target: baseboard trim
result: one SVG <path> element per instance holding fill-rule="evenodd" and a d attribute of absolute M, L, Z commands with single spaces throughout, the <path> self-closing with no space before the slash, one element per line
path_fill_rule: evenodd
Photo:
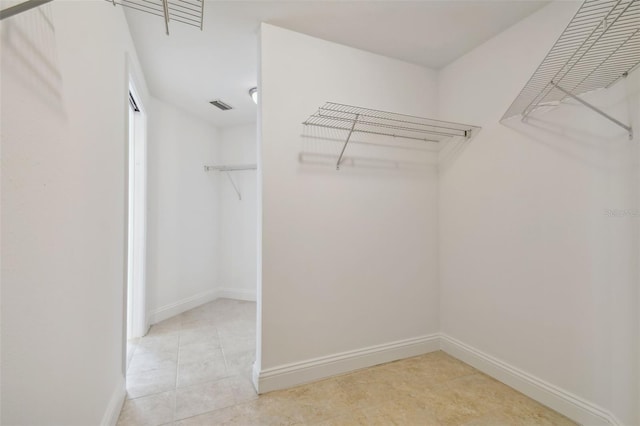
<path fill-rule="evenodd" d="M 125 380 L 123 376 L 119 376 L 118 381 L 107 406 L 100 425 L 103 426 L 116 426 L 121 410 L 125 400 L 126 395 Z"/>
<path fill-rule="evenodd" d="M 212 290 L 206 291 L 175 302 L 161 307 L 149 313 L 149 317 L 148 324 L 154 324 L 182 313 L 201 305 L 212 301 L 218 298 L 219 292 L 217 288 Z"/>
<path fill-rule="evenodd" d="M 441 349 L 452 356 L 461 360 L 492 377 L 506 384 L 539 402 L 584 425 L 594 426 L 598 425 L 622 425 L 612 413 L 569 392 L 547 382 L 445 334 L 441 334 Z"/>
<path fill-rule="evenodd" d="M 217 290 L 217 298 L 225 298 L 239 300 L 255 302 L 256 300 L 256 290 L 241 290 L 229 288 L 222 288 Z"/>
<path fill-rule="evenodd" d="M 440 350 L 440 342 L 438 334 L 428 335 L 359 349 L 293 363 L 254 372 L 258 393 L 264 393 L 315 381 L 384 363 L 415 356 L 430 352 Z"/>

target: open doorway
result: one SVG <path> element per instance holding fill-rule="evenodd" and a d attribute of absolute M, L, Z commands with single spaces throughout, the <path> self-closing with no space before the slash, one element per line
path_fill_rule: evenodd
<path fill-rule="evenodd" d="M 146 222 L 146 177 L 147 173 L 146 126 L 146 117 L 141 103 L 134 86 L 130 84 L 129 90 L 128 129 L 128 184 L 127 269 L 127 314 L 126 323 L 127 351 L 127 366 L 133 354 L 133 345 L 129 344 L 134 339 L 144 336 L 147 330 L 146 319 L 145 292 Z"/>

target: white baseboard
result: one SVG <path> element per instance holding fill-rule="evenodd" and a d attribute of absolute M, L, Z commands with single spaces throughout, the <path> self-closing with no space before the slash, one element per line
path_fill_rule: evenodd
<path fill-rule="evenodd" d="M 226 298 L 238 300 L 250 301 L 255 302 L 256 300 L 256 290 L 243 290 L 228 288 L 222 288 L 217 290 L 217 298 Z"/>
<path fill-rule="evenodd" d="M 257 365 L 257 362 L 254 362 L 252 366 L 252 383 L 256 392 L 259 392 L 259 369 Z"/>
<path fill-rule="evenodd" d="M 249 290 L 241 290 L 229 288 L 216 289 L 206 291 L 159 308 L 149 313 L 148 318 L 148 324 L 151 325 L 172 317 L 204 304 L 220 298 L 224 298 L 248 301 L 256 301 L 256 292 Z"/>
<path fill-rule="evenodd" d="M 125 381 L 124 377 L 119 376 L 117 385 L 110 399 L 100 424 L 102 426 L 115 426 L 117 423 L 126 396 Z"/>
<path fill-rule="evenodd" d="M 253 372 L 259 393 L 264 393 L 279 389 L 283 389 L 345 373 L 380 364 L 439 350 L 441 345 L 438 334 L 433 334 L 369 347 L 340 353 L 266 369 Z"/>
<path fill-rule="evenodd" d="M 621 424 L 612 413 L 573 394 L 519 369 L 449 336 L 441 334 L 441 349 L 452 356 L 459 359 L 492 377 L 510 386 L 535 400 L 584 425 L 592 426 L 601 425 L 617 425 Z"/>
<path fill-rule="evenodd" d="M 148 324 L 154 324 L 182 313 L 201 305 L 219 298 L 217 289 L 213 289 L 195 295 L 161 307 L 149 313 L 149 317 Z"/>

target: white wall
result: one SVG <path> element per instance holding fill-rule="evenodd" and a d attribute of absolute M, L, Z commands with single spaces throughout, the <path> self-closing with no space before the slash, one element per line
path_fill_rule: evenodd
<path fill-rule="evenodd" d="M 433 154 L 420 144 L 407 144 L 387 139 L 365 140 L 358 134 L 347 149 L 347 162 L 340 172 L 335 170 L 335 161 L 346 134 L 303 129 L 302 122 L 326 100 L 415 115 L 433 115 L 436 111 L 436 83 L 435 72 L 410 64 L 263 24 L 261 34 L 261 137 L 259 150 L 262 178 L 261 315 L 262 347 L 256 369 L 260 376 L 286 364 L 402 340 L 422 337 L 438 331 L 438 291 L 436 279 L 436 174 L 431 162 Z M 402 148 L 368 145 L 363 142 L 391 145 L 399 144 Z"/>
<path fill-rule="evenodd" d="M 482 132 L 441 172 L 439 205 L 440 231 L 439 255 L 442 332 L 614 414 L 624 424 L 638 424 L 638 258 L 638 217 L 606 217 L 605 209 L 638 209 L 639 71 L 604 93 L 593 93 L 584 97 L 625 122 L 635 121 L 636 138 L 630 142 L 625 131 L 581 105 L 568 103 L 546 113 L 534 113 L 525 124 L 516 118 L 501 125 L 498 121 L 579 6 L 576 2 L 555 2 L 454 62 L 439 73 L 439 117 L 482 125 Z"/>
<path fill-rule="evenodd" d="M 250 300 L 256 300 L 257 273 L 257 212 L 256 208 L 257 198 L 257 177 L 256 170 L 230 172 L 231 176 L 241 194 L 241 200 L 226 176 L 219 172 L 218 185 L 218 219 L 218 285 L 220 294 L 225 297 Z M 256 151 L 257 129 L 255 124 L 230 127 L 220 129 L 220 142 L 218 146 L 219 155 L 217 160 L 219 164 L 233 165 L 242 164 L 256 164 Z"/>
<path fill-rule="evenodd" d="M 3 21 L 1 30 L 2 178 L 2 326 L 1 330 L 2 352 L 2 424 L 21 425 L 94 425 L 111 420 L 110 415 L 117 415 L 124 392 L 123 361 L 127 136 L 127 66 L 137 69 L 134 50 L 122 10 L 102 1 L 66 2 L 62 0 Z M 138 72 L 137 86 L 144 99 L 146 90 Z"/>
<path fill-rule="evenodd" d="M 148 109 L 148 196 L 147 301 L 152 323 L 169 317 L 214 298 L 218 271 L 218 192 L 220 176 L 214 172 L 204 172 L 204 165 L 215 163 L 217 156 L 218 130 L 209 124 L 162 101 L 151 97 Z"/>

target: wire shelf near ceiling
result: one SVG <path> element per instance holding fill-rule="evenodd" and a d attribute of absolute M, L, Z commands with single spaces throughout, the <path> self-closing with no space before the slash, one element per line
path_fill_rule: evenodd
<path fill-rule="evenodd" d="M 303 124 L 308 125 L 355 132 L 418 140 L 429 142 L 440 142 L 451 137 L 470 137 L 473 130 L 480 127 L 389 112 L 335 103 L 328 102 L 319 108 L 317 112 L 309 117 Z"/>
<path fill-rule="evenodd" d="M 433 143 L 443 142 L 455 137 L 470 139 L 481 127 L 426 118 L 425 118 L 330 102 L 326 102 L 313 114 L 303 122 L 304 125 L 332 129 L 342 130 L 348 133 L 336 165 L 338 169 L 347 145 L 353 133 L 360 133 L 415 140 Z"/>
<path fill-rule="evenodd" d="M 598 89 L 607 88 L 632 71 L 640 62 L 640 0 L 586 0 L 582 5 L 547 55 L 501 119 L 504 119 L 519 115 L 525 117 L 539 106 L 554 105 L 568 97 L 572 97 Z"/>
<path fill-rule="evenodd" d="M 164 18 L 167 36 L 169 33 L 169 23 L 173 21 L 198 28 L 202 31 L 203 27 L 204 5 L 204 0 L 105 0 L 114 5 L 118 5 Z"/>

